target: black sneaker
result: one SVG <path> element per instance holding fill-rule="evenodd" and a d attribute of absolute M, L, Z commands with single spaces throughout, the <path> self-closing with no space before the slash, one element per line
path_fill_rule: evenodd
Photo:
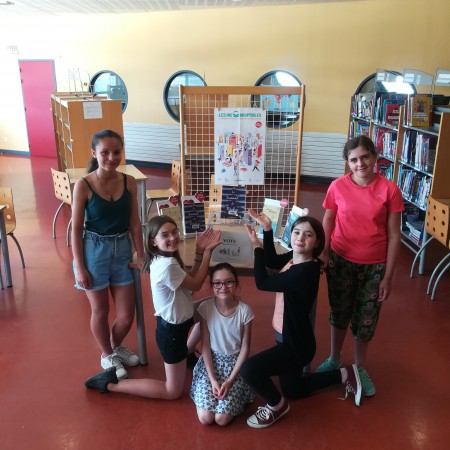
<path fill-rule="evenodd" d="M 362 389 L 360 378 L 357 366 L 354 363 L 352 366 L 348 366 L 344 368 L 347 373 L 347 379 L 344 384 L 345 388 L 345 395 L 344 400 L 347 399 L 349 393 L 353 394 L 355 398 L 354 398 L 356 406 L 360 406 L 361 399 Z"/>
<path fill-rule="evenodd" d="M 86 388 L 91 389 L 96 389 L 102 393 L 106 393 L 110 391 L 106 387 L 110 383 L 117 384 L 119 381 L 116 374 L 116 367 L 111 367 L 107 369 L 94 375 L 86 380 L 84 384 Z"/>

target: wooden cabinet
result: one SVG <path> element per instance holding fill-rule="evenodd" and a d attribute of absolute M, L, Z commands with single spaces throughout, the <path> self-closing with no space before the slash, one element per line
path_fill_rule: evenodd
<path fill-rule="evenodd" d="M 59 171 L 64 171 L 68 168 L 79 168 L 86 167 L 91 157 L 91 144 L 92 136 L 99 131 L 106 129 L 111 129 L 123 136 L 122 104 L 120 100 L 112 100 L 102 97 L 87 95 L 79 95 L 61 92 L 51 94 L 51 100 Z M 121 164 L 125 164 L 125 153 L 124 151 Z"/>

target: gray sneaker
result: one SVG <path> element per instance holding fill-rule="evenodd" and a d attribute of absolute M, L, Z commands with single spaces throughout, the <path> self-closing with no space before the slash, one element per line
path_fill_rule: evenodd
<path fill-rule="evenodd" d="M 114 354 L 120 359 L 122 363 L 128 366 L 135 366 L 139 364 L 140 360 L 138 356 L 126 347 L 124 346 L 119 346 L 114 349 Z"/>
<path fill-rule="evenodd" d="M 119 380 L 122 379 L 127 378 L 128 376 L 127 372 L 123 366 L 123 365 L 119 357 L 114 353 L 112 353 L 112 354 L 105 357 L 101 357 L 101 366 L 103 369 L 107 369 L 113 367 L 115 367 L 116 371 L 116 375 Z"/>

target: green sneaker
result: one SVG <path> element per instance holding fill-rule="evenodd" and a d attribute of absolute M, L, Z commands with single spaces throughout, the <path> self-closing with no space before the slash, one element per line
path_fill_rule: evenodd
<path fill-rule="evenodd" d="M 374 384 L 368 375 L 365 369 L 360 367 L 358 369 L 362 387 L 362 395 L 366 397 L 370 397 L 374 395 L 375 395 L 376 391 Z"/>
<path fill-rule="evenodd" d="M 327 360 L 322 363 L 316 370 L 316 372 L 322 372 L 334 370 L 341 368 L 341 361 L 334 358 L 334 356 L 330 356 Z"/>

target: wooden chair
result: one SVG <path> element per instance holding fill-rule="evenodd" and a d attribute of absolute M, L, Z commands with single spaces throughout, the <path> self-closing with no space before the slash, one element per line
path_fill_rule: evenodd
<path fill-rule="evenodd" d="M 162 199 L 166 199 L 172 196 L 176 196 L 180 195 L 181 168 L 181 162 L 172 159 L 171 186 L 167 189 L 162 189 L 146 190 L 146 198 L 147 208 L 146 206 L 147 217 L 149 213 L 154 200 Z"/>
<path fill-rule="evenodd" d="M 55 196 L 58 199 L 62 201 L 58 208 L 55 214 L 53 222 L 52 235 L 53 239 L 57 238 L 56 237 L 56 221 L 61 209 L 65 205 L 71 207 L 72 201 L 72 190 L 69 176 L 67 173 L 58 171 L 52 168 L 51 167 L 51 171 L 53 180 Z M 72 217 L 68 224 L 66 234 L 66 240 L 67 246 L 70 246 L 70 233 L 72 222 Z"/>
<path fill-rule="evenodd" d="M 5 226 L 7 235 L 11 237 L 15 242 L 19 252 L 21 259 L 23 269 L 25 265 L 23 254 L 21 247 L 17 239 L 14 235 L 14 232 L 16 228 L 16 220 L 14 208 L 12 189 L 10 188 L 0 188 L 0 204 L 4 204 L 8 206 L 4 211 Z"/>

